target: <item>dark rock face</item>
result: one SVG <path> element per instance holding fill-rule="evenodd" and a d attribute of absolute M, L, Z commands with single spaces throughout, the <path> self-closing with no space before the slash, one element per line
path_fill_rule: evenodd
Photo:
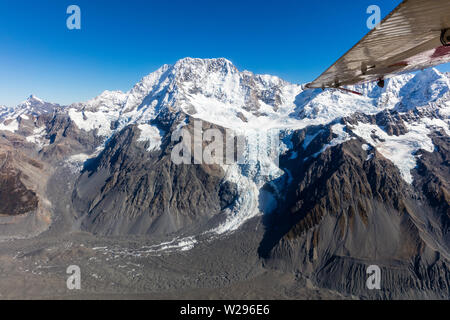
<path fill-rule="evenodd" d="M 377 153 L 371 160 L 366 161 L 367 153 L 361 147 L 362 141 L 353 140 L 343 144 L 329 149 L 322 153 L 318 159 L 312 158 L 301 163 L 288 163 L 294 180 L 289 191 L 284 204 L 279 210 L 283 221 L 282 226 L 287 223 L 288 229 L 284 236 L 288 239 L 294 239 L 319 224 L 325 216 L 331 215 L 337 219 L 340 236 L 344 237 L 347 226 L 351 232 L 355 224 L 368 225 L 368 214 L 373 210 L 372 206 L 374 201 L 391 203 L 398 209 L 403 210 L 404 200 L 402 193 L 405 187 L 396 167 Z M 308 155 L 308 150 L 300 154 Z M 281 225 L 278 221 L 273 225 Z"/>
<path fill-rule="evenodd" d="M 59 161 L 65 159 L 71 155 L 81 153 L 92 153 L 98 145 L 102 142 L 103 138 L 96 135 L 96 132 L 87 132 L 79 129 L 67 115 L 55 113 L 56 114 L 45 114 L 37 118 L 36 122 L 38 126 L 45 126 L 46 130 L 46 137 L 49 141 L 49 145 L 44 147 L 40 152 L 42 158 L 50 162 Z"/>
<path fill-rule="evenodd" d="M 11 216 L 27 214 L 36 210 L 38 205 L 38 200 L 35 193 L 25 187 L 21 180 L 21 175 L 18 173 L 4 171 L 2 167 L 0 174 L 0 215 L 9 215 Z"/>
<path fill-rule="evenodd" d="M 5 216 L 16 216 L 28 214 L 36 211 L 39 203 L 38 197 L 35 192 L 25 185 L 24 181 L 29 180 L 29 178 L 25 172 L 21 168 L 22 164 L 19 162 L 25 162 L 31 168 L 37 171 L 42 170 L 42 164 L 35 160 L 24 156 L 7 147 L 3 146 L 0 150 L 0 215 Z"/>
<path fill-rule="evenodd" d="M 433 136 L 433 143 L 436 147 L 435 152 L 431 153 L 423 151 L 418 162 L 418 167 L 415 176 L 415 185 L 423 194 L 428 202 L 436 211 L 443 226 L 444 235 L 450 241 L 450 195 L 449 193 L 450 187 L 449 183 L 450 179 L 450 138 L 444 134 Z"/>
<path fill-rule="evenodd" d="M 327 149 L 316 158 L 314 153 L 319 151 L 324 142 L 333 138 L 328 127 L 311 127 L 295 133 L 292 140 L 299 157 L 282 159 L 282 165 L 292 174 L 292 182 L 286 193 L 286 199 L 274 215 L 265 218 L 266 234 L 258 250 L 266 266 L 299 272 L 311 278 L 319 286 L 365 297 L 378 298 L 398 298 L 402 297 L 441 298 L 450 296 L 450 277 L 448 261 L 450 251 L 448 212 L 449 208 L 448 187 L 449 175 L 448 156 L 448 137 L 441 136 L 433 138 L 438 150 L 432 153 L 424 153 L 414 174 L 417 181 L 413 187 L 405 183 L 396 167 L 374 149 L 365 151 L 362 146 L 365 142 L 358 138 Z M 371 265 L 379 265 L 382 271 L 382 291 L 369 291 L 366 286 L 366 268 Z M 383 126 L 393 134 L 401 133 L 404 127 L 391 115 L 387 116 L 363 117 Z M 304 149 L 305 136 L 316 136 Z"/>
<path fill-rule="evenodd" d="M 86 166 L 84 171 L 78 181 L 73 196 L 73 204 L 83 215 L 83 228 L 96 233 L 110 235 L 137 234 L 169 234 L 180 230 L 187 231 L 196 230 L 200 225 L 205 224 L 233 202 L 236 196 L 235 186 L 223 180 L 225 174 L 219 166 L 211 165 L 176 165 L 171 161 L 170 152 L 174 144 L 169 141 L 170 135 L 164 138 L 162 151 L 147 152 L 145 143 L 137 142 L 140 133 L 136 126 L 128 126 L 110 140 L 101 155 Z"/>
<path fill-rule="evenodd" d="M 386 110 L 375 115 L 369 115 L 358 113 L 344 119 L 345 122 L 351 125 L 353 125 L 361 122 L 371 124 L 375 124 L 384 130 L 388 135 L 393 136 L 393 135 L 398 136 L 406 134 L 408 131 L 403 118 L 398 112 L 394 111 L 388 111 Z M 410 116 L 412 116 L 413 112 L 410 112 Z M 411 119 L 411 117 L 408 118 Z"/>

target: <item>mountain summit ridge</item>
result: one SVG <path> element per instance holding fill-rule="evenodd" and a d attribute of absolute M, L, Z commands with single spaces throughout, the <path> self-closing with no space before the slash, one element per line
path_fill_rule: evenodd
<path fill-rule="evenodd" d="M 131 121 L 144 122 L 154 118 L 159 111 L 170 106 L 173 111 L 182 111 L 194 116 L 217 124 L 234 126 L 255 127 L 272 123 L 276 125 L 297 128 L 302 126 L 292 120 L 310 119 L 322 124 L 343 116 L 347 116 L 354 112 L 375 113 L 385 109 L 397 109 L 401 111 L 435 102 L 448 94 L 450 86 L 449 77 L 433 68 L 414 74 L 407 74 L 387 79 L 385 88 L 378 88 L 374 82 L 350 87 L 351 89 L 363 93 L 362 97 L 334 90 L 303 90 L 303 86 L 289 83 L 276 76 L 254 74 L 249 71 L 240 71 L 228 60 L 224 58 L 210 59 L 184 58 L 171 65 L 166 64 L 144 77 L 127 92 L 106 90 L 89 101 L 75 103 L 66 107 L 75 111 L 103 112 L 116 121 L 129 116 Z M 45 102 L 31 94 L 29 99 L 12 109 L 28 106 L 37 106 Z"/>

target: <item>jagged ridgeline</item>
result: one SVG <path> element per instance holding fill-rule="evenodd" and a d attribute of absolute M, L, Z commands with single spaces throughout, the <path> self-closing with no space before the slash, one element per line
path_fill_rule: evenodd
<path fill-rule="evenodd" d="M 188 253 L 198 245 L 219 239 L 230 239 L 249 225 L 262 223 L 263 228 L 253 227 L 256 250 L 247 254 L 259 259 L 265 268 L 281 270 L 307 278 L 315 287 L 361 297 L 405 297 L 450 298 L 448 265 L 450 256 L 449 151 L 450 78 L 434 69 L 387 79 L 383 89 L 372 83 L 351 87 L 363 96 L 331 90 L 305 90 L 301 85 L 291 84 L 277 77 L 237 70 L 227 59 L 196 59 L 186 58 L 173 65 L 166 65 L 144 78 L 128 92 L 107 91 L 87 102 L 63 106 L 45 102 L 34 96 L 15 108 L 0 107 L 0 200 L 0 216 L 2 238 L 33 237 L 45 231 L 85 232 L 110 239 L 130 236 L 165 241 L 178 240 L 170 248 Z M 204 135 L 211 129 L 245 138 L 242 147 L 244 161 L 209 163 L 174 163 L 172 152 L 178 143 L 192 144 L 178 133 L 185 131 L 193 137 L 200 137 L 202 150 L 209 145 Z M 382 267 L 384 288 L 379 291 L 368 292 L 365 286 L 366 270 L 371 264 Z M 278 145 L 261 143 L 272 132 L 277 132 Z M 201 121 L 201 133 L 195 133 L 195 121 Z M 275 151 L 278 157 L 267 156 Z"/>

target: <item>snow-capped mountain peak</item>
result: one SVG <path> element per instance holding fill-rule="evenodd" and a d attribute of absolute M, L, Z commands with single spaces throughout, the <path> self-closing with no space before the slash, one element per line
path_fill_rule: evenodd
<path fill-rule="evenodd" d="M 337 90 L 332 89 L 328 89 L 324 91 L 320 89 L 303 91 L 300 95 L 296 97 L 296 108 L 293 115 L 300 119 L 319 119 L 330 120 L 344 116 L 348 116 L 356 112 L 361 112 L 367 114 L 374 114 L 386 109 L 394 109 L 402 112 L 418 107 L 427 105 L 447 96 L 450 90 L 450 81 L 447 75 L 439 72 L 437 69 L 431 68 L 415 74 L 406 74 L 387 79 L 384 88 L 380 88 L 373 82 L 348 87 L 350 89 L 362 93 L 362 96 L 351 94 Z"/>
<path fill-rule="evenodd" d="M 60 105 L 47 102 L 43 100 L 32 94 L 28 98 L 28 99 L 18 105 L 14 110 L 14 114 L 20 115 L 24 114 L 25 115 L 39 116 L 38 115 L 51 112 Z"/>
<path fill-rule="evenodd" d="M 127 93 L 123 93 L 122 91 L 112 91 L 106 90 L 98 96 L 84 103 L 77 103 L 70 106 L 84 110 L 97 111 L 101 110 L 108 111 L 111 109 L 123 108 L 122 107 L 125 102 L 127 97 Z"/>
<path fill-rule="evenodd" d="M 399 95 L 402 99 L 400 103 L 397 107 L 400 111 L 405 111 L 417 107 L 424 106 L 437 101 L 445 96 L 448 96 L 450 89 L 450 81 L 447 75 L 440 72 L 436 68 L 431 68 L 415 74 L 399 91 Z"/>
<path fill-rule="evenodd" d="M 37 97 L 33 94 L 31 94 L 26 101 L 26 102 L 33 103 L 42 103 L 43 105 L 44 101 L 43 100 Z"/>
<path fill-rule="evenodd" d="M 118 92 L 104 92 L 98 97 L 84 103 L 72 105 L 71 113 L 74 119 L 85 119 L 90 116 L 86 111 L 91 112 L 93 117 L 98 118 L 97 112 L 102 112 L 101 117 L 119 122 L 123 125 L 131 122 L 136 123 L 145 123 L 155 118 L 161 112 L 170 109 L 171 112 L 184 112 L 198 118 L 229 127 L 239 127 L 247 125 L 260 126 L 259 122 L 263 117 L 267 120 L 274 119 L 281 109 L 294 108 L 293 99 L 301 90 L 301 86 L 288 83 L 277 77 L 266 75 L 256 75 L 247 71 L 241 72 L 228 60 L 223 58 L 215 59 L 204 59 L 186 58 L 178 61 L 173 65 L 165 65 L 154 72 L 145 77 L 126 93 Z M 74 115 L 83 111 L 85 116 Z M 252 120 L 259 120 L 255 124 Z"/>
<path fill-rule="evenodd" d="M 0 121 L 11 112 L 12 108 L 6 107 L 8 106 L 0 105 Z"/>
<path fill-rule="evenodd" d="M 435 69 L 430 69 L 414 74 L 407 74 L 387 79 L 385 87 L 380 89 L 375 83 L 367 83 L 350 87 L 350 89 L 361 92 L 362 96 L 347 93 L 336 90 L 303 90 L 302 86 L 289 83 L 275 76 L 255 74 L 249 71 L 239 71 L 232 62 L 224 58 L 212 59 L 184 58 L 171 65 L 164 65 L 154 72 L 144 77 L 127 92 L 115 91 L 105 91 L 98 96 L 86 102 L 73 104 L 68 109 L 69 115 L 81 129 L 91 130 L 104 128 L 98 131 L 105 135 L 111 134 L 111 122 L 117 122 L 120 128 L 130 123 L 148 123 L 162 112 L 183 112 L 196 118 L 234 129 L 251 128 L 282 128 L 299 129 L 311 124 L 326 124 L 338 118 L 348 116 L 356 112 L 374 114 L 385 109 L 394 109 L 402 111 L 436 102 L 448 96 L 450 89 L 450 81 L 447 74 L 441 73 Z M 14 114 L 28 113 L 34 115 L 50 112 L 56 107 L 32 95 L 28 99 L 14 108 Z M 2 114 L 8 113 L 4 107 Z"/>
<path fill-rule="evenodd" d="M 0 121 L 7 119 L 14 119 L 19 117 L 26 118 L 30 116 L 38 116 L 44 114 L 53 112 L 55 109 L 60 107 L 60 105 L 47 102 L 43 100 L 32 94 L 27 99 L 16 106 L 11 108 L 3 107 L 0 108 Z"/>
<path fill-rule="evenodd" d="M 448 94 L 450 86 L 448 77 L 435 69 L 430 69 L 414 74 L 407 74 L 387 79 L 385 87 L 380 89 L 375 83 L 367 83 L 351 87 L 354 91 L 362 92 L 362 96 L 347 93 L 336 90 L 303 90 L 302 86 L 289 83 L 275 76 L 254 74 L 248 71 L 240 71 L 228 60 L 223 58 L 211 59 L 184 58 L 171 65 L 164 65 L 154 72 L 146 76 L 127 92 L 115 91 L 106 91 L 97 97 L 87 102 L 72 105 L 69 114 L 79 127 L 87 130 L 100 129 L 104 136 L 111 133 L 111 122 L 117 122 L 120 128 L 130 123 L 144 124 L 154 119 L 162 112 L 183 112 L 197 118 L 226 127 L 235 129 L 250 128 L 282 128 L 299 129 L 311 124 L 326 124 L 338 118 L 348 116 L 356 112 L 374 114 L 386 109 L 395 109 L 402 111 L 437 101 Z"/>

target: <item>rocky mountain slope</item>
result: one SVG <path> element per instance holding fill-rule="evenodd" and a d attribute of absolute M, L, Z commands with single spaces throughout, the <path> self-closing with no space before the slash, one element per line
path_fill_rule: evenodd
<path fill-rule="evenodd" d="M 257 253 L 265 267 L 300 274 L 319 287 L 363 297 L 450 297 L 449 178 L 450 78 L 434 69 L 388 79 L 383 89 L 372 83 L 352 87 L 360 96 L 333 90 L 309 90 L 276 77 L 237 70 L 227 59 L 198 59 L 186 58 L 173 65 L 166 65 L 144 78 L 128 92 L 107 91 L 88 102 L 62 106 L 45 102 L 33 96 L 15 108 L 0 107 L 0 136 L 4 159 L 11 159 L 11 147 L 20 161 L 5 162 L 2 167 L 0 196 L 15 200 L 1 208 L 1 219 L 10 219 L 2 226 L 8 236 L 36 235 L 52 223 L 34 225 L 19 219 L 11 220 L 11 216 L 33 216 L 42 209 L 50 220 L 58 216 L 57 204 L 49 203 L 45 189 L 46 179 L 38 180 L 35 176 L 50 177 L 61 168 L 70 171 L 74 178 L 70 185 L 70 205 L 74 229 L 105 237 L 140 236 L 171 241 L 170 249 L 189 251 L 196 244 L 222 237 L 229 237 L 255 219 L 262 219 L 265 230 Z M 244 138 L 241 151 L 233 149 L 244 161 L 229 163 L 174 164 L 171 153 L 180 141 L 188 146 L 193 157 L 195 146 L 187 141 L 172 138 L 182 131 L 196 135 L 195 123 L 200 120 L 203 132 L 213 128 L 223 133 L 232 132 L 234 138 L 225 142 L 225 148 L 239 137 Z M 385 286 L 381 291 L 368 292 L 365 283 L 367 266 L 375 264 L 382 267 Z M 264 143 L 275 133 L 280 140 L 276 145 Z"/>

